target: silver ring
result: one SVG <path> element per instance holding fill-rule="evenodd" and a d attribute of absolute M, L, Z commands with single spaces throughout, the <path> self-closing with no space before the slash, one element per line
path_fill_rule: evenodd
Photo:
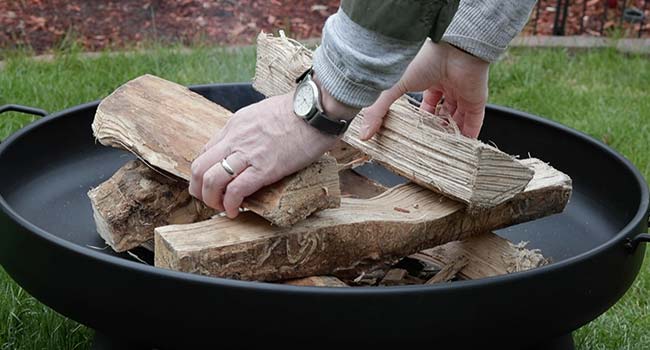
<path fill-rule="evenodd" d="M 221 164 L 224 169 L 230 176 L 234 176 L 235 174 L 235 172 L 234 171 L 225 158 L 221 161 Z"/>

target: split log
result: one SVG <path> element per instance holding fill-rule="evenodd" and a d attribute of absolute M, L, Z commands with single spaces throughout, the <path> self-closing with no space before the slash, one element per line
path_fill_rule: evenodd
<path fill-rule="evenodd" d="M 402 284 L 402 282 L 406 277 L 409 273 L 404 269 L 399 268 L 395 268 L 389 270 L 382 279 L 380 283 L 383 285 L 397 285 Z"/>
<path fill-rule="evenodd" d="M 331 276 L 311 276 L 311 277 L 289 280 L 283 283 L 289 285 L 302 286 L 328 287 L 348 287 L 348 285 L 339 279 L 335 277 Z"/>
<path fill-rule="evenodd" d="M 509 200 L 524 189 L 533 176 L 532 171 L 520 163 L 513 157 L 493 147 L 476 140 L 462 136 L 457 129 L 452 131 L 454 124 L 446 119 L 421 111 L 404 96 L 393 104 L 384 120 L 383 126 L 374 138 L 364 143 L 358 139 L 364 116 L 362 111 L 351 124 L 343 139 L 348 144 L 388 168 L 422 186 L 468 204 L 470 209 L 489 208 Z M 257 61 L 253 87 L 266 96 L 278 95 L 290 91 L 295 87 L 295 78 L 311 65 L 312 52 L 297 41 L 262 33 L 257 38 Z"/>
<path fill-rule="evenodd" d="M 369 157 L 358 150 L 350 146 L 346 143 L 341 140 L 339 140 L 334 147 L 333 147 L 326 153 L 335 158 L 339 166 L 339 171 L 354 168 L 363 164 L 369 161 Z"/>
<path fill-rule="evenodd" d="M 388 189 L 380 184 L 364 176 L 358 174 L 350 169 L 347 169 L 339 172 L 339 179 L 341 191 L 341 195 L 344 197 L 367 199 L 374 197 L 386 191 Z"/>
<path fill-rule="evenodd" d="M 214 134 L 223 128 L 232 113 L 183 86 L 151 75 L 144 75 L 128 82 L 117 89 L 99 104 L 92 126 L 93 133 L 101 144 L 129 150 L 151 165 L 187 181 L 191 178 L 191 163 Z M 336 163 L 325 155 L 321 160 L 304 169 L 260 190 L 252 196 L 245 199 L 243 206 L 262 216 L 276 225 L 286 227 L 321 209 L 337 207 L 340 203 Z"/>
<path fill-rule="evenodd" d="M 493 233 L 489 232 L 460 241 L 451 242 L 415 254 L 416 258 L 431 262 L 440 266 L 445 266 L 458 264 L 459 259 L 468 261 L 458 272 L 458 278 L 463 279 L 477 279 L 528 270 L 548 264 L 549 260 L 545 258 L 539 250 L 525 248 L 526 242 L 515 244 Z"/>
<path fill-rule="evenodd" d="M 153 239 L 155 227 L 173 224 L 185 224 L 207 219 L 217 213 L 190 195 L 187 188 L 187 183 L 161 174 L 153 170 L 137 159 L 128 162 L 122 167 L 110 178 L 99 186 L 88 192 L 98 233 L 113 250 L 121 252 L 135 248 Z"/>
<path fill-rule="evenodd" d="M 236 220 L 216 218 L 193 224 L 164 226 L 155 229 L 155 265 L 163 268 L 199 274 L 247 280 L 279 280 L 316 275 L 335 275 L 340 278 L 348 271 L 358 271 L 359 267 L 376 265 L 382 261 L 395 261 L 403 257 L 447 242 L 464 239 L 480 233 L 561 212 L 567 203 L 571 193 L 571 181 L 569 177 L 536 159 L 527 159 L 520 162 L 534 171 L 535 175 L 524 191 L 507 201 L 491 209 L 469 214 L 463 204 L 413 184 L 397 186 L 372 199 L 343 198 L 340 208 L 323 210 L 290 228 L 271 227 L 254 215 L 245 212 Z"/>
<path fill-rule="evenodd" d="M 428 280 L 427 280 L 425 284 L 433 284 L 438 283 L 447 282 L 453 279 L 461 270 L 467 266 L 470 260 L 467 256 L 461 254 L 457 256 L 452 260 L 447 263 L 439 272 Z"/>
<path fill-rule="evenodd" d="M 176 178 L 163 175 L 149 167 L 139 159 L 128 162 L 106 181 L 88 192 L 98 233 L 113 250 L 121 252 L 141 246 L 153 251 L 154 227 L 176 224 L 185 224 L 205 220 L 218 213 L 189 195 L 186 182 Z M 367 178 L 357 174 L 350 170 L 344 170 L 339 173 L 340 188 L 350 189 L 344 194 L 358 198 L 371 198 L 385 191 L 384 187 Z M 299 194 L 300 190 L 285 191 L 285 197 Z M 256 196 L 249 198 L 249 203 L 255 203 Z M 319 177 L 315 174 L 312 178 L 318 181 Z M 284 207 L 280 204 L 272 207 Z"/>

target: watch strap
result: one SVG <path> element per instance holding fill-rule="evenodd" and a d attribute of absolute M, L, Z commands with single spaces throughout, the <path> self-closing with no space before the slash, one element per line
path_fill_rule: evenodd
<path fill-rule="evenodd" d="M 328 134 L 337 136 L 343 134 L 347 130 L 349 126 L 349 122 L 342 120 L 334 120 L 330 119 L 318 110 L 307 122 L 312 126 L 321 131 Z"/>
<path fill-rule="evenodd" d="M 347 130 L 349 126 L 349 122 L 345 120 L 333 120 L 327 117 L 322 110 L 316 110 L 309 118 L 305 118 L 308 124 L 309 124 L 320 131 L 328 134 L 337 136 L 343 134 Z M 312 77 L 314 72 L 313 67 L 310 67 L 303 72 L 296 80 L 296 84 L 302 82 L 307 76 Z"/>
<path fill-rule="evenodd" d="M 313 66 L 311 66 L 303 72 L 300 76 L 296 78 L 295 82 L 298 83 L 300 83 L 307 75 L 312 76 L 314 71 L 313 68 Z"/>

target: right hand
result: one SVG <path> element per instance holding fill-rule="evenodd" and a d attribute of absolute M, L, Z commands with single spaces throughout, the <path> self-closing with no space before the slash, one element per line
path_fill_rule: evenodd
<path fill-rule="evenodd" d="M 488 83 L 489 62 L 480 59 L 445 43 L 436 44 L 427 39 L 414 59 L 409 65 L 399 82 L 390 89 L 383 92 L 375 103 L 364 110 L 364 124 L 361 129 L 360 138 L 365 141 L 369 139 L 378 131 L 391 104 L 405 93 L 415 91 L 424 91 L 421 109 L 434 114 L 436 106 L 444 95 L 444 100 L 442 107 L 455 121 L 463 135 L 473 138 L 478 137 L 483 122 L 488 93 Z"/>

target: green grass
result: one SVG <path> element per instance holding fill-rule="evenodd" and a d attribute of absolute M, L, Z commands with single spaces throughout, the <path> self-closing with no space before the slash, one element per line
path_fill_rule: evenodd
<path fill-rule="evenodd" d="M 553 119 L 605 141 L 627 157 L 650 179 L 650 155 L 647 151 L 650 140 L 650 60 L 645 57 L 625 56 L 609 49 L 572 55 L 562 50 L 511 50 L 505 58 L 491 69 L 490 102 L 509 106 Z M 189 54 L 182 54 L 173 49 L 157 49 L 146 55 L 119 56 L 85 59 L 73 53 L 64 55 L 49 63 L 35 62 L 19 54 L 2 54 L 9 57 L 4 70 L 0 70 L 0 104 L 17 103 L 35 106 L 54 111 L 103 97 L 125 81 L 145 73 L 151 73 L 184 84 L 251 80 L 254 68 L 254 49 L 227 51 L 202 47 Z M 88 329 L 60 316 L 25 293 L 0 268 L 0 349 L 66 349 L 87 348 L 92 334 Z M 576 332 L 575 339 L 580 349 L 644 349 L 650 342 L 650 308 L 647 295 L 650 290 L 650 275 L 647 271 L 649 257 L 635 284 L 617 305 L 597 319 Z M 32 119 L 18 114 L 0 116 L 0 139 L 5 137 Z"/>
<path fill-rule="evenodd" d="M 563 50 L 512 50 L 502 61 L 491 69 L 490 84 L 490 102 L 509 106 L 549 118 L 584 132 L 608 144 L 632 161 L 649 181 L 650 174 L 650 57 L 627 56 L 612 50 L 602 50 L 572 55 Z M 650 275 L 648 271 L 650 255 L 649 250 L 642 270 L 633 286 L 616 305 L 598 318 L 573 334 L 579 349 L 647 349 L 650 345 L 650 304 L 647 299 L 650 288 Z"/>

